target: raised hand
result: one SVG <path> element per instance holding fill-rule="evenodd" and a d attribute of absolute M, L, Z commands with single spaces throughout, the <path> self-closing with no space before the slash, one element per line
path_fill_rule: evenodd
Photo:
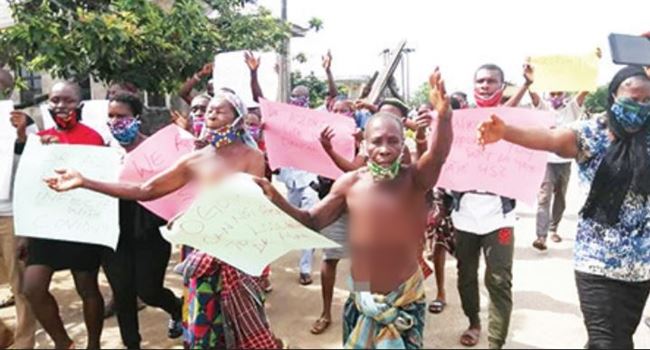
<path fill-rule="evenodd" d="M 40 139 L 41 143 L 45 145 L 59 143 L 59 141 L 60 141 L 58 137 L 54 135 L 44 135 L 40 137 Z"/>
<path fill-rule="evenodd" d="M 335 135 L 333 130 L 328 126 L 323 129 L 320 135 L 319 140 L 324 150 L 328 152 L 332 150 L 333 148 L 331 141 Z"/>
<path fill-rule="evenodd" d="M 197 74 L 202 77 L 207 77 L 212 75 L 213 73 L 214 63 L 211 62 L 204 65 L 200 71 Z"/>
<path fill-rule="evenodd" d="M 256 58 L 252 52 L 247 50 L 244 54 L 245 61 L 251 71 L 257 71 L 259 67 L 261 61 L 261 57 Z"/>
<path fill-rule="evenodd" d="M 329 71 L 330 71 L 331 67 L 332 58 L 331 51 L 328 50 L 327 54 L 322 57 L 322 65 L 326 72 Z"/>
<path fill-rule="evenodd" d="M 357 100 L 354 102 L 354 106 L 355 110 L 367 109 L 368 110 L 373 113 L 376 113 L 378 109 L 375 105 L 367 101 L 363 100 L 359 99 L 361 100 Z"/>
<path fill-rule="evenodd" d="M 526 58 L 525 62 L 523 66 L 523 76 L 525 80 L 525 84 L 529 86 L 533 84 L 534 80 L 534 70 L 531 64 L 530 63 L 530 57 Z"/>
<path fill-rule="evenodd" d="M 429 81 L 431 88 L 429 96 L 430 102 L 434 108 L 438 115 L 441 120 L 450 118 L 452 113 L 450 106 L 450 99 L 446 91 L 444 81 L 441 76 L 439 68 L 436 68 L 433 74 L 430 75 Z"/>
<path fill-rule="evenodd" d="M 491 115 L 490 120 L 480 123 L 477 129 L 477 143 L 483 147 L 488 144 L 494 143 L 504 138 L 506 126 L 502 119 L 495 115 Z"/>
<path fill-rule="evenodd" d="M 43 179 L 46 184 L 53 190 L 59 192 L 63 192 L 71 190 L 77 188 L 81 187 L 83 183 L 83 176 L 77 171 L 69 169 L 56 169 L 55 172 L 57 175 L 52 177 L 48 177 Z"/>
<path fill-rule="evenodd" d="M 431 124 L 433 120 L 433 115 L 429 112 L 424 112 L 420 114 L 419 114 L 415 121 L 418 130 L 428 128 Z"/>

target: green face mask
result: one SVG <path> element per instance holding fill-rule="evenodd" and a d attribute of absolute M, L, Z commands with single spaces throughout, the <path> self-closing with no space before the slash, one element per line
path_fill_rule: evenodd
<path fill-rule="evenodd" d="M 398 159 L 393 162 L 390 167 L 384 167 L 377 164 L 369 160 L 367 166 L 372 176 L 375 181 L 379 181 L 392 180 L 396 178 L 399 173 L 401 166 L 401 159 Z"/>

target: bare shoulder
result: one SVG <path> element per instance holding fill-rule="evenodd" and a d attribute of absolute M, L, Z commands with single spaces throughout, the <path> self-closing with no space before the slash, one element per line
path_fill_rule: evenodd
<path fill-rule="evenodd" d="M 357 170 L 350 172 L 344 174 L 336 180 L 332 188 L 332 192 L 338 192 L 345 193 L 359 181 L 362 177 L 366 168 L 364 167 Z"/>

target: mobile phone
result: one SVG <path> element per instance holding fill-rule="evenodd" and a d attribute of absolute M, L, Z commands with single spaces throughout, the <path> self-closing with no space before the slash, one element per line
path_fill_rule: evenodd
<path fill-rule="evenodd" d="M 636 36 L 621 34 L 615 34 L 613 33 L 608 36 L 613 62 L 618 64 L 650 66 L 650 39 L 642 36 Z"/>

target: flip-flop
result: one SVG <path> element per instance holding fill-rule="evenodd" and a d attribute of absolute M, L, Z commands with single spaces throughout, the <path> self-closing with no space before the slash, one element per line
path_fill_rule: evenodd
<path fill-rule="evenodd" d="M 476 329 L 468 329 L 461 335 L 460 340 L 461 345 L 468 347 L 472 347 L 477 345 L 479 341 L 480 337 L 480 330 Z"/>
<path fill-rule="evenodd" d="M 429 305 L 428 310 L 429 312 L 435 314 L 439 314 L 443 312 L 446 306 L 446 302 L 439 299 L 437 299 L 432 301 Z"/>
<path fill-rule="evenodd" d="M 323 333 L 330 325 L 332 320 L 328 320 L 321 317 L 322 318 L 320 318 L 314 322 L 310 331 L 312 334 L 317 335 Z"/>
<path fill-rule="evenodd" d="M 309 274 L 305 274 L 301 273 L 300 275 L 299 282 L 301 285 L 309 285 L 313 283 L 311 276 Z"/>
<path fill-rule="evenodd" d="M 533 247 L 541 251 L 545 251 L 547 248 L 546 244 L 541 240 L 540 239 L 536 239 L 533 244 Z"/>
<path fill-rule="evenodd" d="M 562 238 L 556 233 L 555 232 L 552 236 L 551 234 L 551 240 L 556 243 L 558 243 L 562 242 Z"/>

